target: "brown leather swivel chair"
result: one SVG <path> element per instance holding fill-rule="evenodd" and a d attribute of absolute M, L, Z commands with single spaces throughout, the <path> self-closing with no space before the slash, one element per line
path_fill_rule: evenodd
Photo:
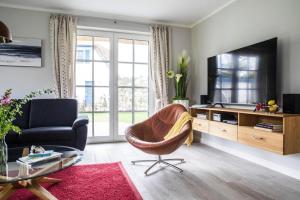
<path fill-rule="evenodd" d="M 179 158 L 175 159 L 162 159 L 161 156 L 162 155 L 170 154 L 179 148 L 185 141 L 189 135 L 192 129 L 192 122 L 190 121 L 185 124 L 178 135 L 168 140 L 163 139 L 175 123 L 180 117 L 182 113 L 187 111 L 185 107 L 179 104 L 172 104 L 162 109 L 151 117 L 145 121 L 131 126 L 127 129 L 125 135 L 128 142 L 135 147 L 147 153 L 151 154 L 158 155 L 158 160 L 142 160 L 132 161 L 133 164 L 140 162 L 155 162 L 145 171 L 145 175 L 149 175 L 148 173 L 156 164 L 162 163 L 168 166 L 172 167 L 176 169 L 180 172 L 183 172 L 183 170 L 172 164 L 166 161 L 180 161 L 180 163 L 184 163 L 184 159 Z"/>

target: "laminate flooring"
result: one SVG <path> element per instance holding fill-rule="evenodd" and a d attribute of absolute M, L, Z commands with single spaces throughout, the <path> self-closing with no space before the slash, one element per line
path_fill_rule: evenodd
<path fill-rule="evenodd" d="M 248 161 L 199 143 L 193 144 L 191 147 L 183 146 L 173 153 L 163 158 L 184 158 L 186 162 L 177 166 L 185 171 L 181 174 L 172 168 L 161 165 L 153 169 L 158 171 L 150 176 L 145 176 L 144 172 L 150 164 L 149 163 L 132 165 L 130 160 L 149 159 L 153 159 L 155 156 L 143 153 L 125 142 L 121 143 L 111 143 L 87 145 L 81 164 L 116 162 L 122 162 L 127 172 L 142 196 L 146 200 L 255 200 L 269 200 L 273 199 L 280 200 L 300 200 L 300 181 Z"/>

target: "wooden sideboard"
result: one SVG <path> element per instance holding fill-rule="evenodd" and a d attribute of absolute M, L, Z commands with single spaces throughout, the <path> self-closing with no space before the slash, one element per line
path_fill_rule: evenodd
<path fill-rule="evenodd" d="M 254 112 L 250 110 L 225 108 L 198 108 L 190 107 L 190 114 L 194 117 L 193 124 L 193 130 L 202 132 L 229 140 L 248 145 L 284 155 L 298 153 L 300 153 L 300 115 L 278 113 L 274 114 L 265 112 Z M 262 130 L 254 129 L 254 125 L 260 122 L 264 122 L 283 123 L 283 132 L 271 132 Z M 213 121 L 212 117 L 214 113 L 229 113 L 235 116 L 238 121 L 238 125 L 234 125 L 221 122 Z M 197 113 L 205 114 L 208 119 L 196 119 Z"/>

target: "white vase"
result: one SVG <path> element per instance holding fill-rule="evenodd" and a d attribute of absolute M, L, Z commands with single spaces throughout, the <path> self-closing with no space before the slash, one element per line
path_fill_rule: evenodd
<path fill-rule="evenodd" d="M 188 111 L 189 107 L 189 100 L 187 99 L 183 99 L 185 100 L 173 100 L 173 103 L 176 104 L 180 104 L 184 106 Z"/>

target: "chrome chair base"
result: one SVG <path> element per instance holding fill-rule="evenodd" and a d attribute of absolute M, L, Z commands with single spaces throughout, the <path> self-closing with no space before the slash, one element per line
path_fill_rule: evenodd
<path fill-rule="evenodd" d="M 158 164 L 160 164 L 161 163 L 166 165 L 175 169 L 181 173 L 184 171 L 180 168 L 176 166 L 175 165 L 168 162 L 166 161 L 178 161 L 180 162 L 176 164 L 180 164 L 185 162 L 184 159 L 179 158 L 169 159 L 162 159 L 160 155 L 159 155 L 157 160 L 141 160 L 131 161 L 131 162 L 134 166 L 136 163 L 151 162 L 155 162 L 143 173 L 147 176 L 152 174 L 148 172 L 152 169 L 152 168 Z"/>

